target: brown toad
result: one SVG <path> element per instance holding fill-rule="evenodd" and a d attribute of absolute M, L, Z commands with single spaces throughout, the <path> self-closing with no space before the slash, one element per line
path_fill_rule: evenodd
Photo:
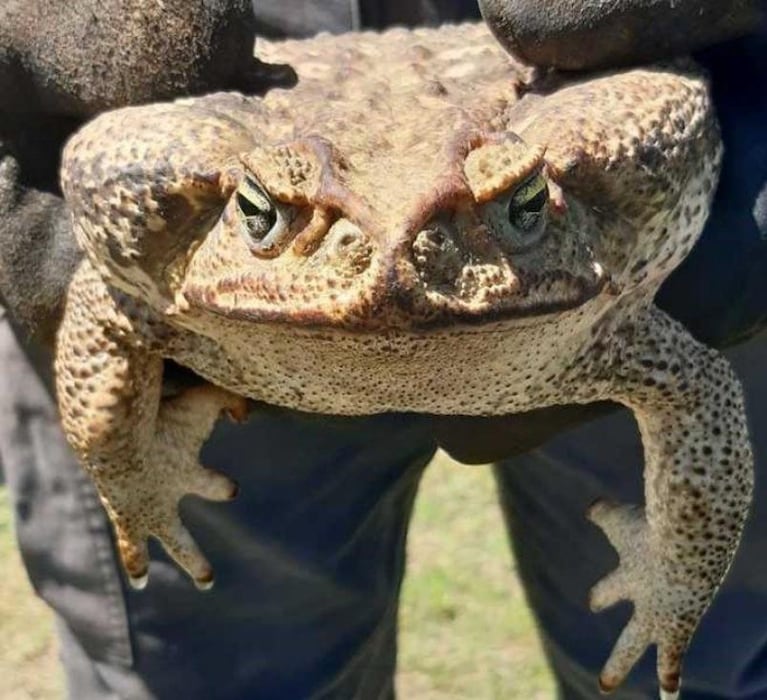
<path fill-rule="evenodd" d="M 621 566 L 593 589 L 594 610 L 629 598 L 636 610 L 600 677 L 604 689 L 614 689 L 649 644 L 657 643 L 660 684 L 669 698 L 678 690 L 681 655 L 731 561 L 746 516 L 752 487 L 752 463 L 740 386 L 723 357 L 700 345 L 651 303 L 660 283 L 687 254 L 702 229 L 717 178 L 721 147 L 704 80 L 685 64 L 597 76 L 536 93 L 525 91 L 530 72 L 505 55 L 482 26 L 339 36 L 266 45 L 261 58 L 293 64 L 299 85 L 258 99 L 226 94 L 116 111 L 99 117 L 70 141 L 64 155 L 62 180 L 79 242 L 88 255 L 71 285 L 57 349 L 58 394 L 65 431 L 97 485 L 115 528 L 123 563 L 137 586 L 147 581 L 146 538 L 154 535 L 202 588 L 212 581 L 211 569 L 178 519 L 177 502 L 186 493 L 227 500 L 235 488 L 225 476 L 200 468 L 196 455 L 222 409 L 240 415 L 245 397 L 306 411 L 345 414 L 403 411 L 497 416 L 549 405 L 610 399 L 628 406 L 636 415 L 646 451 L 646 507 L 598 504 L 589 512 L 620 554 Z M 170 401 L 160 400 L 164 357 L 192 369 L 212 384 Z"/>

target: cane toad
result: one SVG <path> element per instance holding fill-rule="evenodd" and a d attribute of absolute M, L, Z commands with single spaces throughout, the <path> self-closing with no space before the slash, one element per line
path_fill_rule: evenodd
<path fill-rule="evenodd" d="M 649 644 L 658 644 L 658 675 L 666 698 L 677 694 L 682 653 L 732 560 L 750 502 L 752 462 L 740 385 L 723 357 L 700 344 L 651 303 L 660 283 L 691 249 L 703 226 L 716 183 L 721 147 L 705 81 L 692 65 L 680 63 L 599 75 L 536 90 L 530 70 L 509 58 L 482 26 L 347 35 L 263 45 L 261 59 L 293 65 L 299 85 L 257 99 L 227 93 L 114 111 L 97 118 L 72 138 L 65 149 L 61 179 L 84 260 L 71 284 L 57 346 L 57 389 L 65 432 L 96 484 L 114 526 L 124 566 L 136 586 L 147 582 L 147 536 L 154 536 L 202 588 L 213 582 L 211 568 L 178 518 L 177 501 L 186 494 L 228 500 L 236 488 L 223 474 L 201 468 L 196 455 L 220 413 L 243 414 L 245 397 L 305 411 L 352 415 L 391 411 L 497 416 L 557 404 L 614 400 L 632 409 L 645 447 L 646 506 L 597 503 L 589 514 L 620 554 L 620 566 L 592 590 L 595 611 L 627 598 L 636 608 L 600 678 L 604 690 L 615 688 Z M 164 358 L 190 368 L 211 384 L 170 400 L 160 400 Z"/>

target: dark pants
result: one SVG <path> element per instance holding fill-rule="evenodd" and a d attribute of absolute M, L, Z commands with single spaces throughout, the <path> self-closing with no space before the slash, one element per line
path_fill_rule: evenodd
<path fill-rule="evenodd" d="M 126 589 L 115 563 L 108 526 L 91 486 L 71 456 L 55 423 L 55 409 L 4 321 L 0 323 L 0 361 L 6 390 L 0 393 L 0 455 L 11 492 L 23 557 L 36 590 L 57 613 L 71 698 L 357 698 L 367 700 L 393 697 L 397 604 L 405 560 L 405 537 L 419 478 L 434 449 L 426 423 L 415 417 L 390 416 L 329 421 L 288 414 L 255 417 L 245 426 L 221 425 L 203 454 L 204 462 L 224 469 L 242 484 L 241 497 L 233 504 L 208 504 L 191 498 L 184 503 L 183 516 L 217 569 L 217 586 L 203 595 L 156 550 L 148 589 L 138 593 Z M 557 438 L 546 447 L 495 469 L 520 572 L 565 698 L 597 698 L 596 675 L 628 614 L 624 607 L 596 616 L 586 609 L 587 589 L 615 565 L 615 555 L 599 532 L 584 519 L 585 510 L 598 496 L 636 503 L 642 500 L 641 447 L 630 416 L 619 411 Z M 685 667 L 685 699 L 767 698 L 767 546 L 767 503 L 758 499 L 737 562 L 696 636 Z M 758 463 L 757 493 L 761 491 L 767 448 L 767 332 L 730 353 L 747 388 Z M 615 698 L 655 698 L 655 675 L 649 657 Z"/>

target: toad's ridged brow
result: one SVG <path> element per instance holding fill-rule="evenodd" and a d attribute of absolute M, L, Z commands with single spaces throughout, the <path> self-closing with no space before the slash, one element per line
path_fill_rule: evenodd
<path fill-rule="evenodd" d="M 464 172 L 475 199 L 479 203 L 484 203 L 522 182 L 542 166 L 546 147 L 538 145 L 527 145 L 521 139 L 510 136 L 504 140 L 480 146 L 469 153 L 464 166 Z"/>

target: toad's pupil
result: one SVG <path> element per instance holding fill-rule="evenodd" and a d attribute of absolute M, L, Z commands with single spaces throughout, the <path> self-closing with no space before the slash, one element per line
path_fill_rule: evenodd
<path fill-rule="evenodd" d="M 243 193 L 237 193 L 237 201 L 238 207 L 242 213 L 247 218 L 264 214 L 264 209 L 245 196 Z"/>
<path fill-rule="evenodd" d="M 276 224 L 277 220 L 277 213 L 274 207 L 270 205 L 266 208 L 260 206 L 241 193 L 237 194 L 237 204 L 249 233 L 253 238 L 260 239 L 266 236 Z"/>
<path fill-rule="evenodd" d="M 263 238 L 269 233 L 276 223 L 277 217 L 275 210 L 272 209 L 268 211 L 259 210 L 256 215 L 246 217 L 245 221 L 249 232 L 253 237 L 259 239 Z"/>
<path fill-rule="evenodd" d="M 542 177 L 538 176 L 532 180 L 521 185 L 512 197 L 509 203 L 508 215 L 509 221 L 514 227 L 524 232 L 528 232 L 534 229 L 540 220 L 549 197 L 546 182 Z"/>
<path fill-rule="evenodd" d="M 522 205 L 522 210 L 533 213 L 539 213 L 543 210 L 548 198 L 548 192 L 544 189 L 540 189 L 532 198 L 528 200 Z"/>

